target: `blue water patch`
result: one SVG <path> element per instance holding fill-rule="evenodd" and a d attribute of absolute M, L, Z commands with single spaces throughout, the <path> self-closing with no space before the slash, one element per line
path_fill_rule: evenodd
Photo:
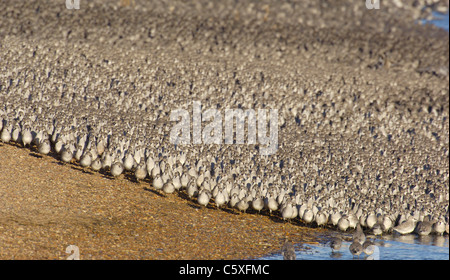
<path fill-rule="evenodd" d="M 433 19 L 431 20 L 424 20 L 421 22 L 425 23 L 429 23 L 434 25 L 447 31 L 449 31 L 449 13 L 445 14 L 440 13 L 436 12 L 433 12 Z"/>
<path fill-rule="evenodd" d="M 368 259 L 375 260 L 449 260 L 449 240 L 448 236 L 438 236 L 434 235 L 423 237 L 411 234 L 406 236 L 394 235 L 390 235 L 382 237 L 366 236 L 372 240 L 375 245 L 375 250 L 373 254 L 367 255 L 363 253 L 357 257 L 352 255 L 349 250 L 351 235 L 343 236 L 344 240 L 349 240 L 343 242 L 341 248 L 335 252 L 329 247 L 330 236 L 323 236 L 317 244 L 297 244 L 293 247 L 296 248 L 296 260 L 364 260 Z M 275 253 L 261 258 L 263 260 L 282 260 L 283 258 L 280 252 Z"/>

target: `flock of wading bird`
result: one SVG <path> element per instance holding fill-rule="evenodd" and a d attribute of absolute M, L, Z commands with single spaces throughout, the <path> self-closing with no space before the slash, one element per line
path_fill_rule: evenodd
<path fill-rule="evenodd" d="M 373 64 L 369 61 L 378 47 L 376 39 L 367 47 L 366 32 L 322 32 L 300 22 L 281 28 L 265 23 L 270 20 L 270 11 L 254 18 L 251 4 L 245 16 L 236 17 L 231 26 L 227 24 L 233 17 L 224 16 L 228 11 L 216 14 L 217 20 L 202 20 L 202 13 L 186 18 L 178 24 L 167 24 L 165 17 L 134 13 L 139 20 L 129 23 L 126 17 L 116 17 L 114 9 L 88 9 L 74 16 L 49 5 L 46 9 L 24 10 L 28 18 L 47 12 L 49 18 L 69 21 L 81 17 L 85 23 L 100 21 L 98 28 L 83 31 L 61 23 L 59 32 L 42 26 L 38 37 L 32 32 L 2 23 L 5 36 L 0 57 L 0 141 L 33 148 L 43 155 L 52 154 L 67 163 L 75 163 L 95 171 L 109 172 L 114 178 L 125 173 L 147 183 L 155 190 L 169 194 L 182 191 L 203 206 L 213 205 L 275 215 L 285 220 L 300 220 L 305 224 L 334 227 L 342 231 L 361 228 L 374 234 L 394 232 L 407 234 L 415 231 L 421 235 L 448 233 L 449 173 L 448 159 L 449 155 L 448 72 L 430 73 L 411 72 L 412 79 L 385 83 L 382 71 L 394 75 L 383 56 Z M 170 128 L 174 125 L 169 119 L 171 111 L 179 108 L 188 110 L 194 100 L 201 101 L 204 108 L 225 109 L 278 109 L 279 144 L 276 154 L 265 156 L 259 154 L 260 144 L 175 145 L 169 141 Z M 426 60 L 437 52 L 423 53 L 413 47 L 420 42 L 409 36 L 389 54 L 406 63 L 420 55 Z M 327 71 L 336 64 L 356 59 L 364 70 L 353 72 L 343 63 L 344 71 Z M 274 20 L 289 23 L 294 17 L 285 16 L 298 11 L 287 5 L 287 10 Z M 363 74 L 365 70 L 380 79 L 375 82 Z M 124 41 L 124 31 L 138 32 Z M 96 14 L 99 10 L 104 13 L 100 19 Z M 315 40 L 326 35 L 326 41 Z M 148 31 L 143 23 L 153 26 Z M 412 68 L 421 66 L 412 62 Z"/>

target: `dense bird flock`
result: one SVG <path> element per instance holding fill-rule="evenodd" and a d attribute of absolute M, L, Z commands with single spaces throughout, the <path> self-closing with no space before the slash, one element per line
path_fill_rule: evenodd
<path fill-rule="evenodd" d="M 429 26 L 413 25 L 414 16 L 425 11 L 410 5 L 392 4 L 381 12 L 366 10 L 363 1 L 310 1 L 315 3 L 288 1 L 195 1 L 195 5 L 182 1 L 160 1 L 136 2 L 135 7 L 120 7 L 115 3 L 99 1 L 81 1 L 80 10 L 67 10 L 61 1 L 10 1 L 0 3 L 0 141 L 19 145 L 57 156 L 60 160 L 118 176 L 125 173 L 161 192 L 183 193 L 200 204 L 278 215 L 283 219 L 321 226 L 330 225 L 344 231 L 360 226 L 377 234 L 394 231 L 404 234 L 415 230 L 420 234 L 448 232 L 449 176 L 449 46 L 448 33 Z M 278 151 L 270 156 L 259 155 L 259 144 L 201 144 L 175 145 L 169 142 L 170 131 L 175 123 L 169 119 L 171 111 L 177 109 L 192 111 L 193 101 L 200 101 L 203 109 L 214 108 L 223 113 L 225 109 L 278 109 Z M 400 19 L 391 19 L 392 10 L 401 15 Z M 425 1 L 431 7 L 434 1 Z"/>

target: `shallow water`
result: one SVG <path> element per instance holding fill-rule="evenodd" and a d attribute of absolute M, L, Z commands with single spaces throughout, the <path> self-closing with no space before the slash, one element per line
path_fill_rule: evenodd
<path fill-rule="evenodd" d="M 438 27 L 446 30 L 449 31 L 449 13 L 445 14 L 434 12 L 433 13 L 434 19 L 432 20 L 424 20 L 423 23 L 430 23 Z"/>
<path fill-rule="evenodd" d="M 378 250 L 375 250 L 374 254 L 368 256 L 363 253 L 358 257 L 353 257 L 349 250 L 351 242 L 351 234 L 341 235 L 344 240 L 349 240 L 343 242 L 340 250 L 333 252 L 329 245 L 332 235 L 324 235 L 319 237 L 318 244 L 295 244 L 296 254 L 296 260 L 361 260 L 367 259 L 384 260 L 449 260 L 449 237 L 432 235 L 424 237 L 420 237 L 414 234 L 403 236 L 395 234 L 381 237 L 366 236 L 374 242 Z M 263 260 L 282 260 L 283 258 L 280 252 L 260 258 Z"/>

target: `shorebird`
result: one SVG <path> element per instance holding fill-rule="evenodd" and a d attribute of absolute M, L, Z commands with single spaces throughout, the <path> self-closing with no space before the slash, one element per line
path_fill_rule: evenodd
<path fill-rule="evenodd" d="M 342 216 L 340 212 L 336 210 L 334 210 L 336 211 L 332 213 L 330 217 L 330 222 L 331 222 L 333 226 L 337 226 L 338 223 Z"/>
<path fill-rule="evenodd" d="M 239 197 L 237 193 L 233 193 L 229 202 L 229 206 L 233 208 L 237 206 L 235 205 L 240 201 Z"/>
<path fill-rule="evenodd" d="M 372 230 L 373 234 L 376 235 L 382 235 L 383 231 L 382 229 L 382 225 L 380 225 L 377 221 L 377 223 L 373 225 Z"/>
<path fill-rule="evenodd" d="M 145 163 L 143 159 L 144 158 L 142 158 L 139 163 L 136 167 L 134 174 L 136 179 L 139 181 L 140 180 L 144 180 L 146 178 L 147 174 L 147 168 Z"/>
<path fill-rule="evenodd" d="M 164 183 L 168 182 L 172 175 L 170 171 L 168 172 L 163 172 L 161 173 L 161 177 Z"/>
<path fill-rule="evenodd" d="M 203 186 L 202 185 L 205 179 L 203 172 L 204 171 L 200 171 L 200 175 L 199 173 L 198 177 L 196 177 L 196 181 L 197 187 Z"/>
<path fill-rule="evenodd" d="M 365 222 L 367 227 L 370 229 L 372 229 L 372 228 L 377 222 L 377 218 L 375 214 L 374 213 L 370 213 L 367 217 L 366 222 Z"/>
<path fill-rule="evenodd" d="M 361 214 L 360 218 L 359 216 L 359 223 L 362 227 L 366 227 L 367 226 L 366 223 L 367 215 L 364 211 Z"/>
<path fill-rule="evenodd" d="M 92 161 L 92 157 L 90 151 L 87 152 L 82 156 L 80 161 L 80 165 L 84 167 L 88 167 L 91 166 Z"/>
<path fill-rule="evenodd" d="M 122 163 L 118 161 L 117 161 L 113 163 L 110 170 L 110 173 L 115 177 L 119 176 L 123 171 L 124 169 Z"/>
<path fill-rule="evenodd" d="M 135 161 L 131 153 L 127 152 L 127 153 L 123 161 L 123 166 L 125 170 L 129 170 L 128 171 L 132 169 L 135 162 Z"/>
<path fill-rule="evenodd" d="M 406 234 L 412 233 L 414 231 L 416 224 L 416 219 L 412 216 L 410 216 L 407 221 L 406 221 L 399 225 L 393 228 L 394 231 L 399 233 L 403 235 Z"/>
<path fill-rule="evenodd" d="M 185 163 L 187 158 L 186 159 L 186 155 L 187 154 L 183 153 L 178 157 L 178 161 L 181 163 L 182 167 Z"/>
<path fill-rule="evenodd" d="M 49 139 L 44 139 L 39 143 L 38 148 L 39 153 L 46 155 L 51 151 L 51 144 Z"/>
<path fill-rule="evenodd" d="M 392 229 L 393 225 L 393 222 L 391 218 L 387 215 L 385 215 L 383 219 L 383 221 L 381 225 L 381 228 L 383 232 L 388 232 Z"/>
<path fill-rule="evenodd" d="M 178 172 L 176 172 L 173 177 L 172 179 L 172 183 L 174 187 L 177 191 L 181 189 L 182 186 L 180 177 Z"/>
<path fill-rule="evenodd" d="M 358 219 L 352 210 L 351 210 L 349 214 L 348 213 L 349 228 L 353 228 L 354 229 L 359 224 L 359 220 Z"/>
<path fill-rule="evenodd" d="M 442 236 L 446 229 L 445 220 L 443 217 L 444 216 L 440 216 L 438 220 L 433 226 L 433 231 L 437 234 Z"/>
<path fill-rule="evenodd" d="M 210 179 L 208 178 L 204 178 L 204 179 L 202 183 L 199 187 L 199 188 L 207 190 L 211 192 L 212 190 L 210 182 Z M 198 181 L 197 182 L 198 184 Z"/>
<path fill-rule="evenodd" d="M 162 180 L 161 175 L 157 174 L 154 178 L 152 182 L 152 186 L 157 190 L 161 190 L 163 188 L 164 184 L 163 179 Z"/>
<path fill-rule="evenodd" d="M 339 237 L 335 237 L 331 239 L 330 246 L 333 251 L 338 250 L 341 248 L 342 244 L 342 239 Z"/>
<path fill-rule="evenodd" d="M 76 161 L 80 161 L 82 156 L 84 155 L 84 144 L 78 143 L 76 146 L 76 151 L 75 149 L 74 157 Z"/>
<path fill-rule="evenodd" d="M 25 146 L 30 145 L 33 139 L 33 134 L 32 136 L 31 129 L 27 126 L 21 131 L 22 135 L 21 140 L 22 140 L 23 146 Z"/>
<path fill-rule="evenodd" d="M 197 196 L 198 194 L 198 189 L 194 181 L 195 180 L 191 180 L 188 184 L 186 188 L 186 191 L 189 197 L 192 199 L 192 198 Z"/>
<path fill-rule="evenodd" d="M 264 204 L 266 204 L 268 209 L 269 209 L 269 214 L 271 214 L 273 210 L 274 211 L 278 210 L 278 204 L 275 198 L 271 197 L 270 197 L 265 200 L 268 201 Z"/>
<path fill-rule="evenodd" d="M 6 127 L 6 125 L 1 132 L 0 137 L 0 138 L 4 143 L 8 143 L 11 139 L 11 126 Z"/>
<path fill-rule="evenodd" d="M 422 236 L 426 236 L 430 234 L 433 228 L 433 223 L 429 221 L 424 221 L 422 222 L 418 222 L 415 230 L 418 235 Z"/>
<path fill-rule="evenodd" d="M 188 174 L 187 173 L 183 173 L 180 179 L 181 185 L 184 188 L 186 188 L 188 184 L 190 179 Z"/>
<path fill-rule="evenodd" d="M 73 157 L 73 153 L 71 149 L 69 148 L 71 147 L 64 147 L 61 152 L 61 159 L 62 161 L 67 163 L 71 161 Z"/>
<path fill-rule="evenodd" d="M 156 163 L 154 168 L 152 169 L 151 173 L 151 177 L 154 178 L 158 175 L 160 175 L 161 171 L 160 167 L 158 163 Z"/>
<path fill-rule="evenodd" d="M 191 167 L 188 172 L 188 175 L 191 177 L 196 178 L 198 177 L 198 173 L 196 169 L 194 168 L 196 167 Z"/>
<path fill-rule="evenodd" d="M 155 163 L 152 157 L 150 156 L 148 156 L 146 162 L 147 173 L 150 175 L 151 173 L 152 175 L 152 171 L 155 166 Z"/>
<path fill-rule="evenodd" d="M 64 147 L 64 143 L 61 138 L 57 138 L 59 139 L 55 142 L 54 146 L 54 150 L 55 148 L 56 153 L 60 153 L 63 149 Z"/>
<path fill-rule="evenodd" d="M 314 214 L 312 210 L 313 209 L 306 209 L 303 214 L 302 219 L 303 221 L 307 223 L 311 223 L 314 219 Z"/>
<path fill-rule="evenodd" d="M 206 207 L 208 204 L 211 197 L 211 195 L 209 191 L 204 189 L 200 191 L 198 195 L 197 200 L 199 204 Z"/>
<path fill-rule="evenodd" d="M 245 197 L 241 199 L 236 205 L 237 209 L 245 213 L 248 208 L 249 208 L 249 204 L 247 198 L 248 197 Z"/>
<path fill-rule="evenodd" d="M 352 244 L 349 246 L 349 250 L 354 257 L 357 256 L 358 256 L 363 252 L 363 248 L 361 244 L 358 240 L 354 240 Z"/>
<path fill-rule="evenodd" d="M 348 218 L 345 214 L 344 216 L 342 216 L 339 220 L 337 225 L 338 227 L 341 231 L 346 231 L 349 227 L 349 223 Z"/>
<path fill-rule="evenodd" d="M 316 214 L 315 219 L 315 221 L 317 225 L 317 226 L 321 226 L 326 224 L 327 222 L 327 214 L 322 210 L 321 210 Z"/>
<path fill-rule="evenodd" d="M 215 203 L 217 208 L 219 208 L 226 203 L 225 197 L 222 191 L 220 190 L 219 190 L 214 198 Z"/>
<path fill-rule="evenodd" d="M 298 215 L 298 209 L 295 203 L 296 202 L 292 202 L 292 207 L 293 211 L 292 214 L 291 219 L 295 219 Z"/>
<path fill-rule="evenodd" d="M 292 219 L 291 218 L 293 214 L 293 207 L 291 203 L 289 202 L 282 208 L 281 213 L 283 220 L 290 219 Z"/>
<path fill-rule="evenodd" d="M 259 212 L 263 209 L 264 205 L 264 201 L 263 201 L 262 197 L 258 196 L 259 197 L 254 198 L 252 202 L 252 208 L 257 211 Z"/>
<path fill-rule="evenodd" d="M 374 253 L 376 245 L 375 247 L 375 245 L 372 241 L 368 240 L 364 242 L 362 246 L 363 248 L 363 252 L 367 255 L 372 255 Z"/>
<path fill-rule="evenodd" d="M 169 194 L 173 193 L 175 190 L 175 188 L 173 184 L 169 181 L 170 182 L 165 183 L 162 188 L 162 190 L 165 192 L 163 193 Z"/>
<path fill-rule="evenodd" d="M 292 243 L 286 240 L 282 247 L 281 251 L 282 257 L 283 255 L 283 260 L 296 260 L 296 259 L 295 249 Z"/>
<path fill-rule="evenodd" d="M 356 229 L 356 230 L 353 234 L 353 240 L 357 240 L 362 244 L 366 241 L 366 237 L 362 229 L 360 224 L 358 222 Z"/>
<path fill-rule="evenodd" d="M 100 158 L 96 158 L 93 162 L 92 160 L 91 167 L 94 171 L 99 171 L 102 167 L 102 163 Z"/>
<path fill-rule="evenodd" d="M 308 208 L 306 203 L 305 203 L 301 205 L 297 205 L 298 211 L 298 215 L 301 220 L 304 214 L 307 209 Z"/>
<path fill-rule="evenodd" d="M 19 138 L 21 134 L 21 128 L 19 123 L 16 123 L 14 126 L 14 127 L 11 133 L 11 137 L 13 141 L 17 143 L 19 142 Z"/>
<path fill-rule="evenodd" d="M 105 139 L 103 138 L 99 139 L 97 139 L 96 143 L 96 147 L 98 154 L 99 155 L 101 156 L 105 150 L 106 146 L 105 147 L 106 142 L 105 144 Z"/>

